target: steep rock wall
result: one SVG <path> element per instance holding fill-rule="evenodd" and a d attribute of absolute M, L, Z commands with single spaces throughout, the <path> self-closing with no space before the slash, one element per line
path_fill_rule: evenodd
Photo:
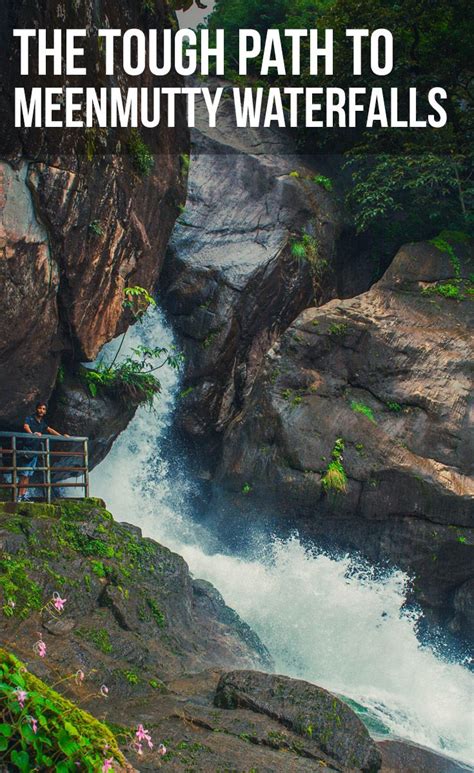
<path fill-rule="evenodd" d="M 467 243 L 452 243 L 451 254 L 429 243 L 403 246 L 383 278 L 370 291 L 349 301 L 334 300 L 319 309 L 305 310 L 269 354 L 248 401 L 225 434 L 223 459 L 216 477 L 209 511 L 222 521 L 222 528 L 232 530 L 231 524 L 254 523 L 256 511 L 274 527 L 285 530 L 296 527 L 325 547 L 355 550 L 376 561 L 388 559 L 415 575 L 414 592 L 434 620 L 448 622 L 452 630 L 470 639 L 474 634 L 474 620 L 468 610 L 472 591 L 472 542 L 474 522 L 472 363 L 472 249 Z M 326 477 L 334 460 L 342 469 Z M 445 297 L 457 289 L 460 297 Z"/>
<path fill-rule="evenodd" d="M 0 384 L 0 424 L 14 427 L 37 398 L 49 399 L 61 360 L 71 371 L 80 360 L 93 360 L 105 343 L 124 330 L 131 321 L 122 307 L 124 287 L 138 284 L 152 291 L 158 277 L 171 230 L 185 194 L 186 177 L 179 157 L 188 149 L 188 134 L 178 113 L 177 129 L 168 129 L 165 124 L 141 137 L 128 130 L 83 129 L 14 129 L 13 92 L 16 85 L 25 86 L 26 79 L 20 79 L 18 41 L 12 37 L 12 29 L 25 27 L 66 28 L 86 28 L 89 35 L 85 45 L 85 62 L 89 77 L 68 77 L 68 86 L 156 86 L 150 75 L 132 79 L 119 70 L 112 78 L 104 75 L 103 52 L 97 38 L 97 27 L 130 28 L 162 27 L 174 22 L 165 0 L 157 0 L 154 11 L 131 1 L 119 4 L 107 0 L 99 5 L 91 0 L 67 0 L 28 1 L 24 3 L 4 2 L 0 12 L 0 68 L 3 78 L 0 106 L 1 207 L 0 246 L 0 303 L 6 311 L 0 318 L 0 364 L 5 375 Z M 27 86 L 65 85 L 65 77 L 40 77 L 34 67 Z M 140 152 L 154 156 L 146 175 L 140 165 Z M 180 78 L 172 75 L 159 85 L 179 86 Z"/>

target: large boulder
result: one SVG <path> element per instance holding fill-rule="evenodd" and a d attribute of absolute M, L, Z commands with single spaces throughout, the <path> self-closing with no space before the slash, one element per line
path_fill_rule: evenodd
<path fill-rule="evenodd" d="M 160 293 L 186 353 L 185 389 L 186 399 L 181 403 L 178 420 L 186 434 L 192 438 L 208 438 L 222 432 L 241 405 L 253 382 L 262 358 L 276 338 L 307 305 L 335 295 L 336 277 L 333 270 L 343 225 L 342 216 L 333 194 L 314 179 L 320 179 L 330 188 L 338 164 L 297 157 L 293 142 L 285 132 L 273 129 L 235 129 L 233 102 L 224 92 L 217 129 L 209 129 L 203 104 L 199 102 L 196 114 L 196 127 L 193 131 L 187 204 L 174 229 L 160 283 Z M 295 257 L 293 245 L 305 238 L 307 246 Z M 228 87 L 224 82 L 210 81 L 209 88 Z"/>
<path fill-rule="evenodd" d="M 245 708 L 269 716 L 306 739 L 307 744 L 319 749 L 334 761 L 350 768 L 368 773 L 375 773 L 381 768 L 381 755 L 362 722 L 349 707 L 333 695 L 308 682 L 253 671 L 238 671 L 224 674 L 217 687 L 215 701 L 217 707 L 231 709 Z"/>
<path fill-rule="evenodd" d="M 136 130 L 14 128 L 13 93 L 16 86 L 65 86 L 65 77 L 41 77 L 34 70 L 28 80 L 19 75 L 19 46 L 11 31 L 15 28 L 87 28 L 88 36 L 84 46 L 88 77 L 68 77 L 67 86 L 136 87 L 157 85 L 149 75 L 134 79 L 119 70 L 113 77 L 106 76 L 96 28 L 104 25 L 115 28 L 160 28 L 173 22 L 166 0 L 152 4 L 103 2 L 100 9 L 90 0 L 72 2 L 29 0 L 23 3 L 3 2 L 0 12 L 0 71 L 2 75 L 0 106 L 0 206 L 3 214 L 0 229 L 0 302 L 3 310 L 0 323 L 0 363 L 8 376 L 0 384 L 0 423 L 14 428 L 36 399 L 49 399 L 61 360 L 71 371 L 80 360 L 94 360 L 102 346 L 129 325 L 132 317 L 123 307 L 124 287 L 138 285 L 152 290 L 159 274 L 168 239 L 185 193 L 185 176 L 179 156 L 188 150 L 188 132 L 180 117 L 177 129 L 168 129 L 164 122 L 155 130 L 139 135 Z M 158 85 L 180 86 L 181 80 L 172 74 Z"/>
<path fill-rule="evenodd" d="M 407 245 L 401 249 L 383 278 L 368 292 L 351 300 L 333 301 L 321 308 L 304 311 L 269 354 L 248 401 L 225 435 L 223 459 L 215 479 L 210 511 L 230 530 L 242 531 L 242 520 L 253 521 L 255 512 L 275 525 L 298 528 L 324 546 L 360 551 L 372 560 L 389 559 L 414 575 L 416 595 L 435 620 L 448 620 L 453 631 L 472 636 L 472 619 L 468 611 L 473 561 L 471 544 L 474 508 L 472 401 L 472 252 L 468 242 L 439 240 L 434 244 Z"/>

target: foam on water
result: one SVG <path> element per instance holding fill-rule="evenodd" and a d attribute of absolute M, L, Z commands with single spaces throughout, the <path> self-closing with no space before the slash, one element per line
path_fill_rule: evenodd
<path fill-rule="evenodd" d="M 92 474 L 92 494 L 103 497 L 115 517 L 139 525 L 147 536 L 153 537 L 184 556 L 195 576 L 214 582 L 228 603 L 254 628 L 270 651 L 279 673 L 309 680 L 360 703 L 393 734 L 468 762 L 474 760 L 472 719 L 474 676 L 460 664 L 444 662 L 431 650 L 420 646 L 415 633 L 416 616 L 402 613 L 407 577 L 396 571 L 382 579 L 369 568 L 344 557 L 337 558 L 318 553 L 302 544 L 297 535 L 286 541 L 275 540 L 272 544 L 255 544 L 255 558 L 244 558 L 210 551 L 204 530 L 199 530 L 186 516 L 186 478 L 160 450 L 160 441 L 170 424 L 179 389 L 179 375 L 170 369 L 162 369 L 163 391 L 157 402 L 156 416 L 140 409 L 125 433 L 117 440 L 109 456 Z M 159 312 L 155 312 L 129 335 L 129 348 L 144 339 L 149 346 L 171 346 L 174 339 Z"/>

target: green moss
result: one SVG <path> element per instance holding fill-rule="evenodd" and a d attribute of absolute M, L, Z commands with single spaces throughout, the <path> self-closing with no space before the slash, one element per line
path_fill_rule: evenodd
<path fill-rule="evenodd" d="M 351 408 L 354 412 L 359 413 L 363 415 L 371 421 L 371 422 L 376 423 L 375 417 L 371 408 L 363 403 L 355 401 L 351 401 Z"/>
<path fill-rule="evenodd" d="M 105 757 L 113 758 L 117 765 L 124 765 L 126 761 L 118 747 L 116 738 L 106 726 L 49 687 L 42 681 L 27 671 L 24 665 L 4 649 L 0 649 L 0 758 L 10 768 L 27 773 L 32 770 L 53 770 L 62 773 L 76 769 L 76 762 L 80 763 L 80 769 L 88 773 L 95 773 L 102 768 Z M 25 707 L 22 711 L 15 692 L 17 688 L 26 691 Z M 35 718 L 38 724 L 36 735 L 26 716 Z"/>
<path fill-rule="evenodd" d="M 31 560 L 7 554 L 0 561 L 0 605 L 5 616 L 10 617 L 14 615 L 24 619 L 32 612 L 40 609 L 42 605 L 43 593 L 39 585 L 31 579 L 28 572 L 33 568 Z"/>
<path fill-rule="evenodd" d="M 344 336 L 347 333 L 348 327 L 347 323 L 334 323 L 329 326 L 328 331 L 330 335 L 340 337 Z"/>
<path fill-rule="evenodd" d="M 75 634 L 81 638 L 89 642 L 104 654 L 110 654 L 112 651 L 112 646 L 109 633 L 106 629 L 94 629 L 82 627 L 76 630 Z"/>

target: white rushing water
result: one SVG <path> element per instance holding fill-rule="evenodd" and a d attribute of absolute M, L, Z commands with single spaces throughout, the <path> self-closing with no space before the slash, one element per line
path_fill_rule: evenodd
<path fill-rule="evenodd" d="M 210 552 L 205 533 L 186 517 L 186 475 L 175 463 L 164 457 L 159 443 L 171 421 L 172 410 L 179 396 L 179 376 L 170 369 L 162 370 L 163 392 L 158 399 L 156 416 L 140 409 L 130 426 L 117 441 L 107 459 L 92 473 L 92 494 L 103 497 L 116 518 L 139 525 L 144 532 L 184 556 L 194 575 L 213 582 L 227 601 L 259 634 L 275 661 L 277 672 L 311 681 L 361 704 L 393 734 L 467 762 L 474 760 L 472 719 L 474 676 L 460 664 L 444 662 L 429 649 L 420 646 L 415 633 L 416 617 L 403 614 L 406 577 L 400 571 L 380 580 L 369 568 L 354 564 L 349 557 L 333 558 L 306 548 L 295 535 L 291 540 L 255 545 L 255 559 Z M 144 339 L 148 345 L 169 347 L 174 342 L 158 311 L 151 313 L 145 323 L 129 334 L 129 347 Z"/>

